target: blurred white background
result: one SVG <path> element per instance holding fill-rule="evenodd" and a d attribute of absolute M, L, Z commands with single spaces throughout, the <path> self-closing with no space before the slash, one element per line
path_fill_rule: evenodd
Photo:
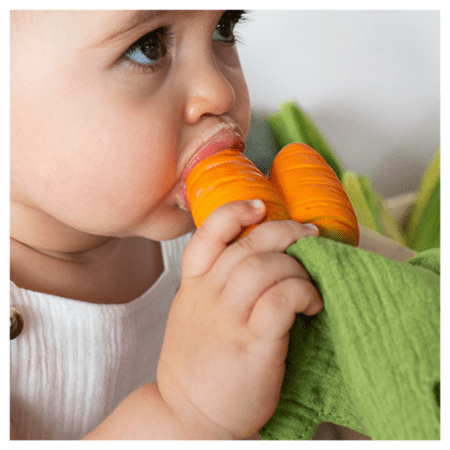
<path fill-rule="evenodd" d="M 247 144 L 250 152 L 261 151 L 270 152 L 273 145 L 265 120 L 266 115 L 276 111 L 281 103 L 292 99 L 312 118 L 348 170 L 370 175 L 375 188 L 384 196 L 396 195 L 416 189 L 424 170 L 440 142 L 440 13 L 436 10 L 339 10 L 335 11 L 319 10 L 258 10 L 250 12 L 246 21 L 237 27 L 236 31 L 242 42 L 238 47 L 251 98 L 253 115 L 252 125 Z"/>

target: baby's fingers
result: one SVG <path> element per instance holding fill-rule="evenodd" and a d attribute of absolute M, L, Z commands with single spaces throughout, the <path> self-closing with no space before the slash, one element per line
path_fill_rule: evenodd
<path fill-rule="evenodd" d="M 194 234 L 186 247 L 183 257 L 183 276 L 190 277 L 194 277 L 202 275 L 209 271 L 217 259 L 226 248 L 229 243 L 241 232 L 242 228 L 250 226 L 262 220 L 265 212 L 265 207 L 263 203 L 259 201 L 255 202 L 249 201 L 235 201 L 224 205 L 212 212 Z"/>
<path fill-rule="evenodd" d="M 296 314 L 301 313 L 308 315 L 313 315 L 318 313 L 323 307 L 323 302 L 318 292 L 314 286 L 310 281 L 303 278 L 294 277 L 286 279 L 277 283 L 263 294 L 255 304 L 248 321 L 249 328 L 253 335 L 264 340 L 273 340 L 285 338 L 293 324 Z"/>

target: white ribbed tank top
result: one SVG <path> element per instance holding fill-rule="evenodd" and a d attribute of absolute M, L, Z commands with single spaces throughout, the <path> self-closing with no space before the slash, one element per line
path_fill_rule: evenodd
<path fill-rule="evenodd" d="M 161 242 L 164 270 L 156 282 L 146 293 L 127 304 L 94 304 L 21 289 L 11 282 L 11 305 L 18 310 L 24 320 L 24 329 L 18 337 L 10 342 L 10 358 L 11 421 L 20 439 L 81 439 L 103 421 L 123 399 L 140 386 L 156 379 L 156 370 L 163 339 L 168 312 L 181 280 L 181 255 L 191 234 L 173 240 Z"/>

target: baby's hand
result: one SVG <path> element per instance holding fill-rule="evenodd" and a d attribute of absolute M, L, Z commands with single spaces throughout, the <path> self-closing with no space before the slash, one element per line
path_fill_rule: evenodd
<path fill-rule="evenodd" d="M 157 383 L 161 396 L 180 420 L 203 436 L 208 435 L 212 438 L 247 438 L 260 429 L 273 414 L 277 405 L 284 374 L 290 329 L 297 313 L 312 315 L 320 311 L 323 304 L 306 271 L 297 261 L 285 253 L 286 248 L 300 238 L 310 235 L 318 236 L 318 231 L 292 221 L 272 221 L 261 224 L 245 237 L 232 244 L 228 245 L 239 233 L 242 227 L 257 223 L 264 214 L 264 207 L 254 209 L 249 202 L 239 201 L 224 205 L 211 214 L 193 236 L 183 255 L 183 273 L 181 285 L 171 309 L 158 370 Z"/>

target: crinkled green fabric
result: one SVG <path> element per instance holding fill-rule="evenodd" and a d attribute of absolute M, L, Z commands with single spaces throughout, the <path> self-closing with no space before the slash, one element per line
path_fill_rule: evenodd
<path fill-rule="evenodd" d="M 284 382 L 278 407 L 274 415 L 259 433 L 263 439 L 311 439 L 318 425 L 325 421 L 348 427 L 364 434 L 375 440 L 440 440 L 440 249 L 425 250 L 407 262 L 394 262 L 378 254 L 341 244 L 328 239 L 309 237 L 300 240 L 287 250 L 307 269 L 324 300 L 324 309 L 314 317 L 298 316 L 292 329 Z"/>

